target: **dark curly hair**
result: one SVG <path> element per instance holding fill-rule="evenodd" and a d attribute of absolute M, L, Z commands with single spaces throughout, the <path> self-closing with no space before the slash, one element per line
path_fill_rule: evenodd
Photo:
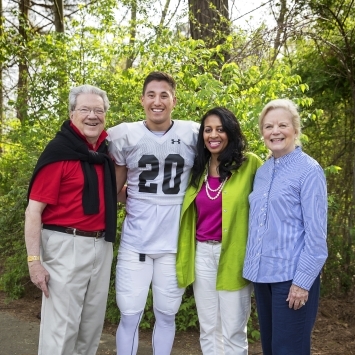
<path fill-rule="evenodd" d="M 216 107 L 206 112 L 201 120 L 201 124 L 198 136 L 197 147 L 197 153 L 192 170 L 190 185 L 196 187 L 197 187 L 201 177 L 204 173 L 208 162 L 211 156 L 210 151 L 205 146 L 203 136 L 204 128 L 204 123 L 207 117 L 214 115 L 218 116 L 220 119 L 224 130 L 228 138 L 228 143 L 225 149 L 220 154 L 218 158 L 219 164 L 219 173 L 221 182 L 230 176 L 232 170 L 238 170 L 239 168 L 246 159 L 245 155 L 245 151 L 247 147 L 247 142 L 245 137 L 242 132 L 238 121 L 234 114 L 229 110 L 223 107 Z"/>

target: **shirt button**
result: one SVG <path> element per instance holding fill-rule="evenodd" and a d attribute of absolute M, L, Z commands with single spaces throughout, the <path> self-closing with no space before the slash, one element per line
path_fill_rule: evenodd
<path fill-rule="evenodd" d="M 260 225 L 261 226 L 263 226 L 262 222 Z"/>
<path fill-rule="evenodd" d="M 224 232 L 227 232 L 227 229 L 224 229 Z"/>
<path fill-rule="evenodd" d="M 226 208 L 225 210 L 224 208 L 224 212 L 227 212 Z"/>

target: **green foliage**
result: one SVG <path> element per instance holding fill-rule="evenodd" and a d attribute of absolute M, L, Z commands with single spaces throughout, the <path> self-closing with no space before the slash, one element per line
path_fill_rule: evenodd
<path fill-rule="evenodd" d="M 254 342 L 260 340 L 260 334 L 258 320 L 256 304 L 254 293 L 252 295 L 251 310 L 251 314 L 247 324 L 248 330 L 248 338 L 249 342 Z"/>
<path fill-rule="evenodd" d="M 111 274 L 112 276 L 110 282 L 108 298 L 107 304 L 106 319 L 114 324 L 119 322 L 120 317 L 120 313 L 116 302 L 115 281 L 116 267 L 116 263 L 120 238 L 118 237 L 115 242 L 113 252 L 113 262 L 111 268 Z M 118 236 L 120 236 L 121 232 L 121 228 L 125 215 L 125 208 L 123 205 L 119 205 L 117 216 Z"/>
<path fill-rule="evenodd" d="M 2 232 L 2 241 L 0 245 L 0 251 L 1 259 L 6 260 L 3 263 L 3 272 L 0 276 L 0 289 L 4 291 L 8 294 L 9 298 L 16 299 L 22 296 L 24 291 L 24 284 L 28 278 L 28 272 L 26 258 L 26 253 L 23 236 L 23 220 L 21 212 L 24 211 L 26 199 L 26 191 L 21 183 L 20 179 L 13 181 L 15 185 L 11 188 L 10 192 L 5 195 L 0 196 L 0 224 Z M 20 186 L 15 186 L 17 182 Z"/>
<path fill-rule="evenodd" d="M 149 289 L 147 300 L 145 307 L 143 316 L 141 321 L 140 326 L 143 329 L 149 329 L 153 328 L 155 319 L 154 317 L 153 304 L 153 300 L 152 291 L 153 290 Z"/>
<path fill-rule="evenodd" d="M 197 315 L 196 311 L 196 307 L 195 300 L 193 294 L 193 289 L 191 285 L 187 287 L 183 296 L 183 300 L 181 305 L 179 311 L 176 316 L 177 330 L 181 330 L 184 331 L 190 329 L 198 329 L 199 324 Z"/>

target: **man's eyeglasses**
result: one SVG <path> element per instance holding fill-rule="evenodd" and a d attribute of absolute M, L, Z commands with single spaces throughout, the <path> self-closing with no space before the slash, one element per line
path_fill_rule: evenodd
<path fill-rule="evenodd" d="M 106 112 L 102 109 L 94 108 L 95 109 L 84 108 L 80 108 L 82 109 L 77 109 L 73 111 L 77 111 L 81 114 L 84 115 L 90 114 L 91 110 L 95 115 L 99 116 L 104 114 Z"/>

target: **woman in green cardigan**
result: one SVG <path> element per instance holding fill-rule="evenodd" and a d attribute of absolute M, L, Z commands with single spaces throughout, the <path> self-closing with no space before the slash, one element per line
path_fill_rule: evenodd
<path fill-rule="evenodd" d="M 208 111 L 202 118 L 197 145 L 197 154 L 192 172 L 191 180 L 185 196 L 181 212 L 181 220 L 177 256 L 177 274 L 179 286 L 185 287 L 193 283 L 194 292 L 200 326 L 200 344 L 204 355 L 243 355 L 248 353 L 247 330 L 247 322 L 249 317 L 252 287 L 242 274 L 248 231 L 248 219 L 249 209 L 248 196 L 252 189 L 255 172 L 261 164 L 261 160 L 254 154 L 245 152 L 247 144 L 235 115 L 225 108 L 217 107 Z"/>

